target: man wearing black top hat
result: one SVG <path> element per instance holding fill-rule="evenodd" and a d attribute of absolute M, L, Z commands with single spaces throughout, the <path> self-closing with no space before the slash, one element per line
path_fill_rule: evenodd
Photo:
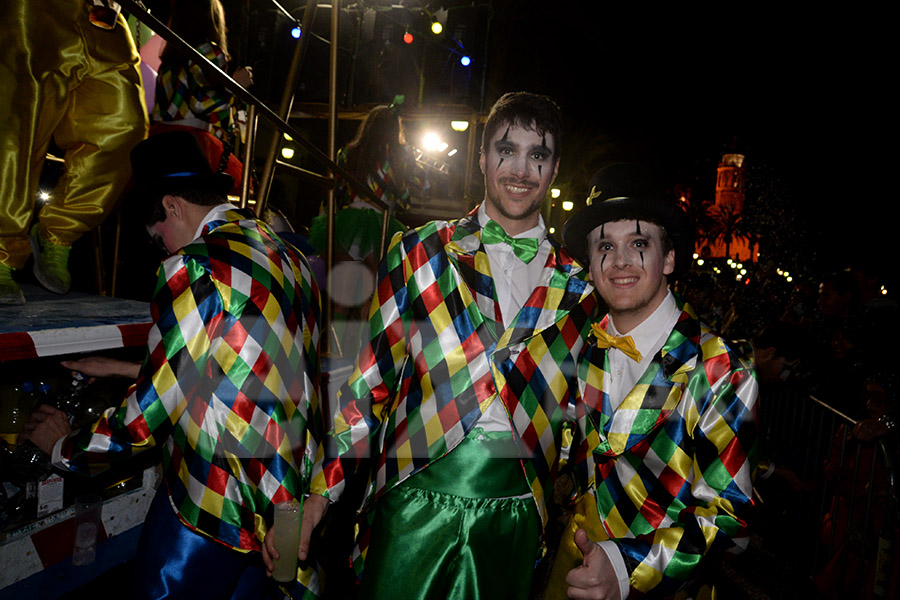
<path fill-rule="evenodd" d="M 134 598 L 199 597 L 258 598 L 266 595 L 265 572 L 259 551 L 276 504 L 305 494 L 321 428 L 318 395 L 319 293 L 305 258 L 250 213 L 228 203 L 225 194 L 234 182 L 229 175 L 212 173 L 197 140 L 189 133 L 175 132 L 156 135 L 137 145 L 131 156 L 138 192 L 129 199 L 133 208 L 145 210 L 148 230 L 171 253 L 161 264 L 151 307 L 152 321 L 146 358 L 124 402 L 91 425 L 70 433 L 63 413 L 43 406 L 25 437 L 53 456 L 56 466 L 90 474 L 156 445 L 162 446 L 165 485 L 161 487 L 149 511 L 137 553 Z M 130 372 L 112 363 L 78 361 L 66 364 L 95 376 Z M 313 586 L 306 573 L 300 579 Z"/>
<path fill-rule="evenodd" d="M 751 504 L 751 474 L 755 464 L 757 387 L 750 348 L 727 343 L 697 320 L 692 308 L 668 289 L 669 279 L 689 269 L 692 252 L 692 228 L 685 214 L 667 200 L 653 173 L 638 165 L 616 164 L 600 171 L 593 177 L 586 207 L 566 223 L 562 236 L 571 253 L 590 266 L 592 283 L 609 308 L 609 314 L 594 325 L 579 364 L 579 388 L 589 422 L 588 448 L 595 467 L 592 489 L 600 525 L 592 531 L 593 541 L 581 527 L 574 534 L 574 543 L 584 556 L 583 563 L 567 572 L 568 595 L 573 598 L 667 597 L 695 579 L 714 556 L 743 549 L 748 541 L 747 522 Z"/>

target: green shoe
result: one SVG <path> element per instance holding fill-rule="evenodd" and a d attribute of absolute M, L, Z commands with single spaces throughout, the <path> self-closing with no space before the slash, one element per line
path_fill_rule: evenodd
<path fill-rule="evenodd" d="M 25 303 L 25 299 L 21 290 L 12 277 L 13 268 L 6 265 L 0 264 L 0 305 L 20 305 Z"/>
<path fill-rule="evenodd" d="M 68 262 L 71 246 L 58 245 L 43 239 L 39 231 L 39 225 L 35 224 L 31 231 L 30 239 L 33 253 L 34 263 L 33 272 L 40 283 L 49 291 L 59 294 L 67 294 L 71 284 L 71 276 L 68 270 Z"/>

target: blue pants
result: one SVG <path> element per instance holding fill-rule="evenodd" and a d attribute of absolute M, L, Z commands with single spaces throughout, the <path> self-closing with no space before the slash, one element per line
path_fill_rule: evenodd
<path fill-rule="evenodd" d="M 280 598 L 274 580 L 267 578 L 260 553 L 240 553 L 191 530 L 181 523 L 170 504 L 166 487 L 162 485 L 156 494 L 144 524 L 136 556 L 134 560 L 135 570 L 133 597 L 139 599 L 182 598 L 194 600 L 199 598 L 245 600 Z"/>

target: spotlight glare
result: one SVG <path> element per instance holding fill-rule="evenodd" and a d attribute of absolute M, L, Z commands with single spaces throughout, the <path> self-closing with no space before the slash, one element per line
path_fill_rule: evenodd
<path fill-rule="evenodd" d="M 562 202 L 562 209 L 565 211 L 569 211 L 573 210 L 574 206 L 574 202 L 567 200 L 566 200 Z"/>
<path fill-rule="evenodd" d="M 467 67 L 471 64 L 471 60 L 469 56 L 462 56 L 460 60 L 460 64 L 465 67 Z"/>
<path fill-rule="evenodd" d="M 286 159 L 290 159 L 293 158 L 294 154 L 294 149 L 289 147 L 284 147 L 281 151 L 282 157 Z"/>
<path fill-rule="evenodd" d="M 453 156 L 457 153 L 458 149 L 455 148 L 451 150 L 447 153 L 448 158 L 449 157 Z"/>
<path fill-rule="evenodd" d="M 412 44 L 414 40 L 414 38 L 412 34 L 407 31 L 404 35 L 403 37 L 403 41 L 407 44 Z"/>
<path fill-rule="evenodd" d="M 299 26 L 295 26 L 291 31 L 291 36 L 295 39 L 299 39 L 301 36 L 302 32 L 300 27 Z"/>
<path fill-rule="evenodd" d="M 705 262 L 704 259 L 700 258 L 698 259 L 697 260 L 697 264 L 700 266 L 704 265 Z M 696 258 L 696 255 L 695 256 Z"/>
<path fill-rule="evenodd" d="M 40 191 L 39 196 L 40 200 L 44 201 L 48 201 L 51 197 L 49 193 L 45 191 Z"/>
<path fill-rule="evenodd" d="M 550 234 L 554 234 L 556 231 L 555 227 L 553 227 L 551 226 L 548 231 L 549 231 Z"/>
<path fill-rule="evenodd" d="M 444 144 L 439 135 L 433 132 L 429 132 L 423 137 L 422 148 L 428 151 L 433 151 L 440 150 L 441 144 Z"/>
<path fill-rule="evenodd" d="M 434 35 L 440 35 L 443 29 L 441 24 L 439 21 L 435 20 L 432 23 L 431 27 L 431 31 L 432 31 Z"/>
<path fill-rule="evenodd" d="M 561 191 L 559 188 L 551 188 L 550 192 L 551 198 L 555 199 L 560 197 Z"/>
<path fill-rule="evenodd" d="M 451 122 L 451 127 L 454 131 L 461 132 L 467 131 L 469 125 L 469 121 L 455 120 Z"/>

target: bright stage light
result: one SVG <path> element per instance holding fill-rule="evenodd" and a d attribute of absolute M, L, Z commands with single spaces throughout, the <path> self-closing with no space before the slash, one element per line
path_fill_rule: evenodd
<path fill-rule="evenodd" d="M 403 40 L 408 45 L 413 43 L 414 39 L 414 36 L 408 31 L 404 33 Z"/>
<path fill-rule="evenodd" d="M 423 137 L 422 148 L 427 151 L 438 151 L 443 152 L 449 145 L 448 143 L 443 141 L 438 134 L 431 132 L 433 133 L 428 133 Z"/>
<path fill-rule="evenodd" d="M 286 159 L 291 159 L 294 155 L 294 149 L 289 147 L 284 147 L 281 151 L 282 157 Z"/>
<path fill-rule="evenodd" d="M 566 200 L 562 202 L 562 207 L 564 211 L 569 211 L 573 210 L 574 206 L 574 205 L 573 201 Z"/>
<path fill-rule="evenodd" d="M 455 131 L 459 132 L 463 132 L 467 130 L 469 126 L 469 122 L 461 120 L 452 120 L 451 123 L 451 128 Z"/>
<path fill-rule="evenodd" d="M 431 27 L 431 31 L 432 31 L 434 35 L 440 35 L 442 31 L 442 26 L 440 22 L 435 19 L 432 23 Z"/>
<path fill-rule="evenodd" d="M 562 191 L 558 188 L 551 188 L 550 192 L 551 198 L 555 199 L 560 197 Z"/>
<path fill-rule="evenodd" d="M 299 26 L 295 26 L 291 31 L 291 36 L 295 39 L 299 39 L 301 36 L 302 32 L 300 27 Z"/>
<path fill-rule="evenodd" d="M 448 152 L 447 156 L 450 157 L 454 156 L 458 151 L 458 149 L 453 149 L 449 152 Z"/>
<path fill-rule="evenodd" d="M 465 67 L 467 67 L 471 64 L 471 60 L 469 56 L 462 56 L 460 60 L 460 64 Z"/>

